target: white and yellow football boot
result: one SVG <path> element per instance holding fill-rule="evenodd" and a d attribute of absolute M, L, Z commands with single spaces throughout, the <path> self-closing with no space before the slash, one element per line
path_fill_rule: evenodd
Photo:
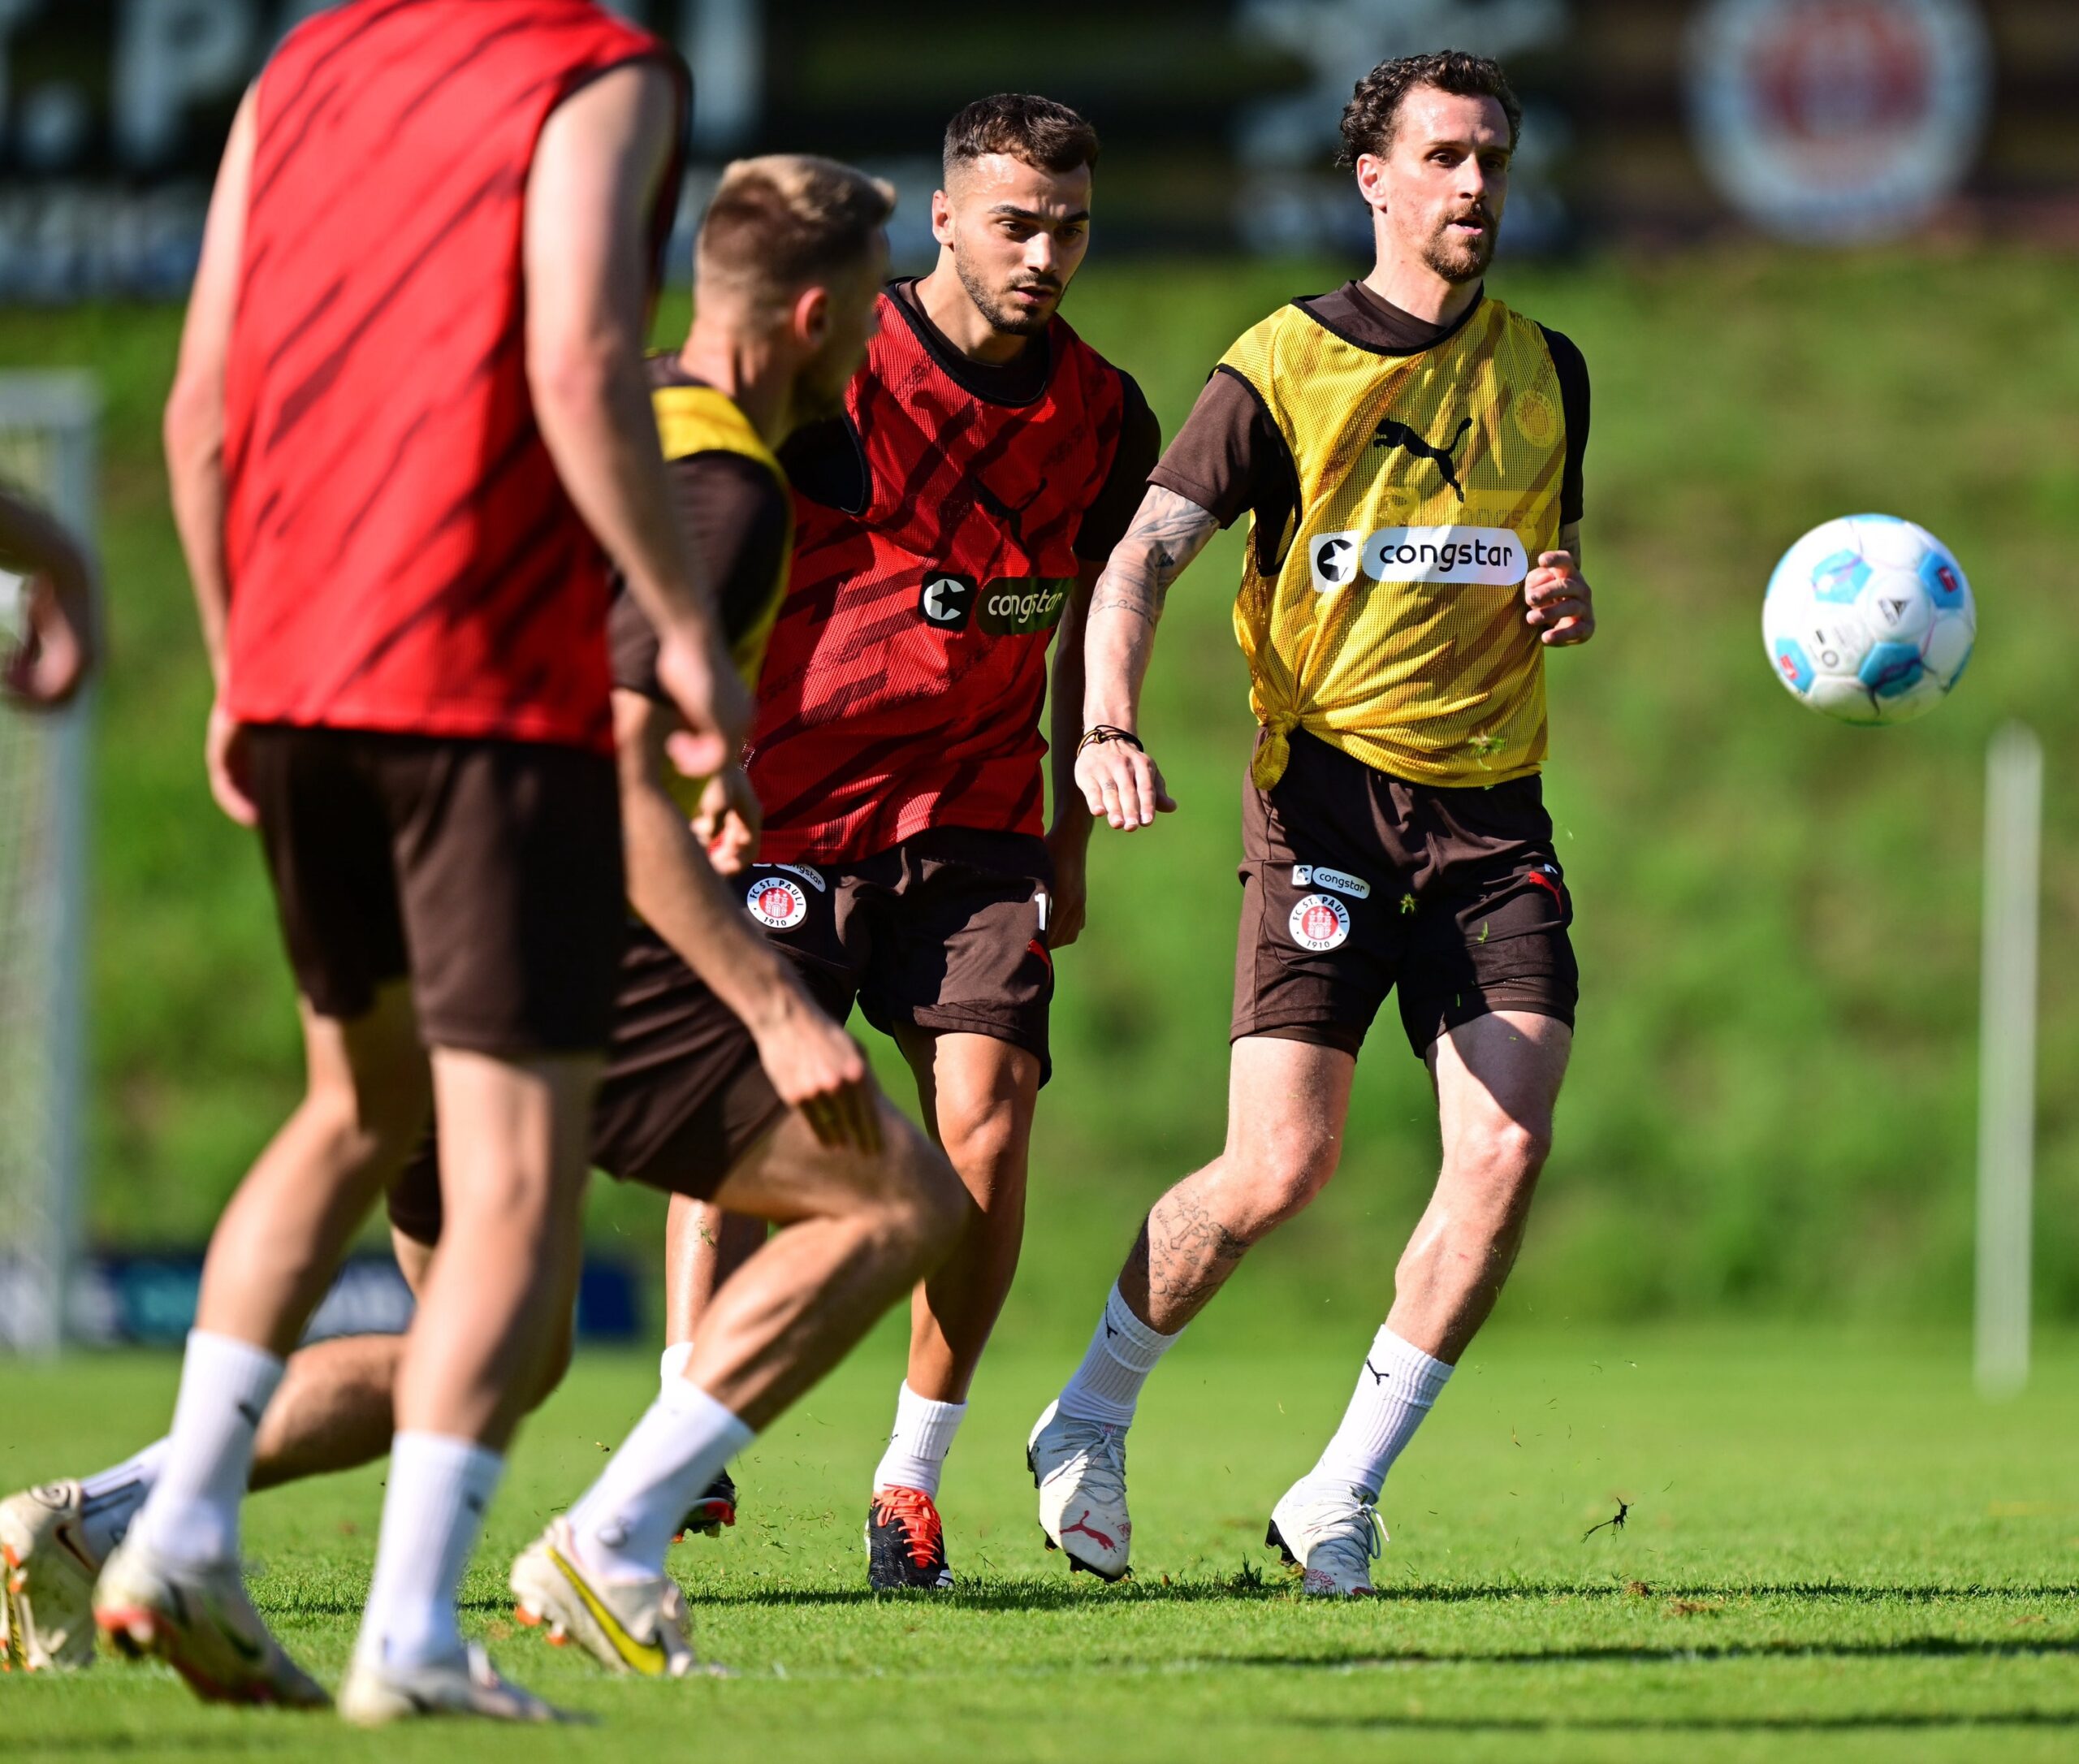
<path fill-rule="evenodd" d="M 0 1591 L 0 1662 L 32 1671 L 82 1670 L 93 1662 L 96 1634 L 92 1608 L 93 1587 L 102 1564 L 90 1547 L 83 1521 L 83 1492 L 78 1481 L 63 1481 L 24 1490 L 0 1502 L 0 1562 L 4 1562 L 4 1591 Z"/>
<path fill-rule="evenodd" d="M 197 1567 L 174 1561 L 158 1554 L 132 1533 L 110 1554 L 92 1594 L 93 1620 L 118 1651 L 132 1659 L 156 1655 L 171 1665 L 199 1696 L 209 1701 L 309 1708 L 330 1707 L 331 1698 L 323 1688 L 288 1656 L 253 1607 L 236 1562 Z"/>
<path fill-rule="evenodd" d="M 1028 1442 L 1027 1463 L 1039 1493 L 1039 1518 L 1049 1550 L 1060 1549 L 1067 1557 L 1072 1571 L 1088 1571 L 1107 1582 L 1118 1580 L 1129 1572 L 1132 1527 L 1126 1505 L 1125 1429 L 1060 1413 L 1058 1403 L 1050 1403 L 1035 1425 Z"/>
<path fill-rule="evenodd" d="M 675 1679 L 695 1674 L 721 1675 L 721 1669 L 699 1662 L 691 1645 L 689 1619 L 682 1593 L 668 1575 L 633 1583 L 608 1583 L 586 1569 L 577 1552 L 568 1519 L 558 1517 L 514 1563 L 508 1581 L 517 1600 L 516 1617 L 525 1626 L 543 1628 L 551 1645 L 577 1643 L 613 1672 Z"/>
<path fill-rule="evenodd" d="M 482 1648 L 472 1644 L 457 1660 L 406 1667 L 356 1658 L 350 1666 L 339 1698 L 339 1714 L 351 1724 L 366 1728 L 381 1727 L 398 1721 L 429 1717 L 464 1715 L 525 1723 L 573 1723 L 590 1720 L 560 1710 L 501 1676 L 491 1666 Z"/>
<path fill-rule="evenodd" d="M 1380 1557 L 1388 1534 L 1372 1500 L 1364 1491 L 1341 1483 L 1314 1483 L 1303 1479 L 1289 1489 L 1274 1508 L 1266 1534 L 1266 1546 L 1280 1549 L 1286 1563 L 1299 1571 L 1303 1593 L 1319 1597 L 1372 1597 L 1370 1563 Z"/>

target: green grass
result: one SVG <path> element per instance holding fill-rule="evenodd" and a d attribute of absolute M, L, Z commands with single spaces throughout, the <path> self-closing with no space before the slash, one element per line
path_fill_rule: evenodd
<path fill-rule="evenodd" d="M 2079 750 L 2079 603 L 2067 586 L 2079 534 L 2079 464 L 2068 432 L 2079 400 L 2079 330 L 2040 318 L 2079 305 L 2079 259 L 1974 245 L 1968 253 L 1742 252 L 1506 270 L 1496 291 L 1581 344 L 1595 379 L 1585 550 L 1603 614 L 1596 643 L 1553 660 L 1550 798 L 1576 904 L 1584 988 L 1576 1057 L 1538 1220 L 1509 1303 L 1514 1315 L 1602 1319 L 1731 1312 L 1960 1322 L 1969 1293 L 1981 774 L 1986 736 L 2008 716 L 2034 721 L 2051 755 L 2044 895 L 2042 1217 L 2079 1213 L 2079 1104 L 2053 1077 L 2079 1063 L 2079 798 L 2060 759 Z M 104 531 L 116 646 L 106 694 L 97 831 L 93 1230 L 110 1243 L 195 1243 L 292 1096 L 298 1072 L 290 992 L 256 851 L 210 808 L 198 757 L 206 687 L 166 505 L 156 430 L 178 324 L 167 309 L 0 310 L 0 365 L 89 365 L 108 392 Z M 1089 1302 L 1083 1252 L 1121 1243 L 1152 1192 L 1219 1145 L 1235 910 L 1238 789 L 1251 725 L 1229 616 L 1239 534 L 1221 538 L 1174 593 L 1151 677 L 1146 729 L 1184 807 L 1150 837 L 1099 837 L 1089 934 L 1059 962 L 1056 1081 L 1040 1109 L 1025 1291 L 1043 1317 Z M 1950 540 L 1970 569 L 1982 611 L 1980 651 L 1956 698 L 1923 724 L 1873 734 L 1799 710 L 1774 682 L 1757 640 L 1761 587 L 1782 547 L 1821 517 L 1868 508 L 1911 514 Z M 1384 1262 L 1420 1204 L 1436 1157 L 1432 1107 L 1388 1011 L 1361 1070 L 1342 1180 L 1264 1259 L 1265 1315 L 1304 1317 L 1325 1294 L 1375 1312 Z M 1340 279 L 1322 264 L 1115 264 L 1098 253 L 1068 309 L 1087 335 L 1140 377 L 1169 433 L 1234 334 L 1288 296 Z M 2079 1235 L 2046 1234 L 2035 1288 L 2043 1315 L 2079 1320 Z M 655 1208 L 647 1196 L 601 1194 L 593 1227 L 649 1256 Z"/>
<path fill-rule="evenodd" d="M 605 1719 L 599 1728 L 546 1737 L 446 1727 L 369 1740 L 326 1720 L 204 1710 L 164 1670 L 104 1663 L 80 1680 L 0 1682 L 0 1716 L 11 1757 L 627 1758 L 686 1755 L 859 1760 L 1323 1758 L 2069 1758 L 2079 1727 L 2079 1509 L 2069 1470 L 2079 1446 L 2079 1339 L 2054 1338 L 2024 1399 L 1979 1405 L 1952 1336 L 1704 1329 L 1498 1334 L 1479 1343 L 1388 1489 L 1381 1600 L 1341 1606 L 1296 1598 L 1261 1546 L 1265 1511 L 1334 1420 L 1368 1329 L 1302 1331 L 1274 1346 L 1236 1308 L 1214 1311 L 1157 1376 L 1133 1438 L 1136 1579 L 1106 1589 L 1041 1554 L 1020 1457 L 1024 1430 L 1073 1355 L 1007 1340 L 985 1370 L 944 1490 L 958 1595 L 876 1600 L 862 1592 L 858 1524 L 899 1363 L 887 1332 L 747 1456 L 740 1527 L 674 1552 L 705 1653 L 737 1668 L 733 1680 L 663 1685 L 610 1682 L 512 1628 L 499 1587 L 508 1555 L 590 1476 L 648 1395 L 648 1356 L 586 1357 L 523 1439 L 467 1592 L 468 1624 L 525 1683 Z M 257 1498 L 248 1510 L 257 1597 L 290 1645 L 329 1680 L 343 1668 L 366 1582 L 382 1472 L 373 1469 Z M 131 1448 L 170 1408 L 173 1363 L 140 1356 L 0 1371 L 0 1412 L 34 1420 L 0 1442 L 0 1483 L 86 1469 Z M 1582 1537 L 1623 1496 L 1633 1504 L 1627 1529 Z"/>

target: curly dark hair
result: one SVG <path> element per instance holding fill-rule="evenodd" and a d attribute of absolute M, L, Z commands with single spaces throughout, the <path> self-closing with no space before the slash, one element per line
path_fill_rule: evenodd
<path fill-rule="evenodd" d="M 1497 61 L 1458 50 L 1383 61 L 1358 82 L 1342 116 L 1340 128 L 1344 144 L 1336 163 L 1353 169 L 1360 153 L 1384 153 L 1391 145 L 1400 106 L 1410 90 L 1427 87 L 1458 96 L 1493 97 L 1501 106 L 1509 123 L 1511 149 L 1514 151 L 1519 136 L 1523 108 Z"/>
<path fill-rule="evenodd" d="M 1001 93 L 970 103 L 953 117 L 948 127 L 944 144 L 944 169 L 949 177 L 955 165 L 993 153 L 1004 153 L 1042 171 L 1061 175 L 1086 166 L 1094 168 L 1100 152 L 1096 129 L 1075 110 L 1053 101 L 1032 94 Z"/>

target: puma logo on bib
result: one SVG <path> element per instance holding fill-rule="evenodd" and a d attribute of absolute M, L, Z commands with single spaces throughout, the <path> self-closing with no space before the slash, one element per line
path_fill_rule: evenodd
<path fill-rule="evenodd" d="M 1390 451 L 1398 447 L 1435 465 L 1445 485 L 1454 491 L 1462 504 L 1466 495 L 1456 473 L 1456 454 L 1472 423 L 1471 417 L 1463 418 L 1449 441 L 1441 447 L 1433 445 L 1407 424 L 1394 418 L 1385 418 L 1378 424 L 1372 446 Z"/>

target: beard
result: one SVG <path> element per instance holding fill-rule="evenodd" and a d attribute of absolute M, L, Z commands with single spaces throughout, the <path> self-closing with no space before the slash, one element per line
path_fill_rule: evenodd
<path fill-rule="evenodd" d="M 1498 231 L 1493 216 L 1483 211 L 1477 216 L 1485 228 L 1479 238 L 1469 240 L 1453 231 L 1456 222 L 1468 216 L 1454 216 L 1439 226 L 1426 243 L 1423 252 L 1424 262 L 1441 278 L 1455 286 L 1477 280 L 1485 273 L 1493 257 Z"/>
<path fill-rule="evenodd" d="M 965 258 L 956 250 L 953 264 L 965 292 L 994 330 L 1002 334 L 1028 337 L 1040 335 L 1048 329 L 1058 307 L 1062 290 L 1059 283 L 1020 280 L 1001 290 L 991 288 L 974 272 Z M 1054 296 L 1048 305 L 1035 310 L 1027 310 L 1010 297 L 1013 292 L 1022 288 Z"/>

